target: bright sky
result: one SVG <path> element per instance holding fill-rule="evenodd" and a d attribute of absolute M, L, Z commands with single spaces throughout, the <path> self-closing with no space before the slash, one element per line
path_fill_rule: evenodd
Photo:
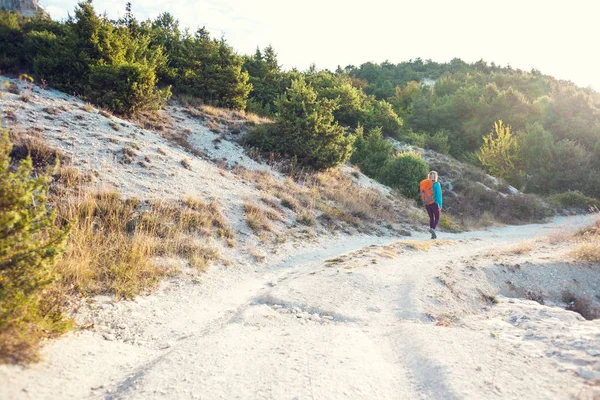
<path fill-rule="evenodd" d="M 560 79 L 570 80 L 580 86 L 600 89 L 600 55 L 598 51 L 600 0 L 505 0 L 501 1 L 473 0 L 366 0 L 361 2 L 345 0 L 306 0 L 300 1 L 272 0 L 172 0 L 168 2 L 156 0 L 132 0 L 134 14 L 140 19 L 153 18 L 166 10 L 180 20 L 181 25 L 192 30 L 205 25 L 215 37 L 223 35 L 238 53 L 253 54 L 257 46 L 263 48 L 270 44 L 274 47 L 284 68 L 296 67 L 303 71 L 313 62 L 320 68 L 335 69 L 337 65 L 359 65 L 367 61 L 396 63 L 417 58 L 446 62 L 456 57 L 471 63 L 480 59 L 500 65 L 527 70 L 536 69 Z M 40 0 L 40 4 L 57 20 L 73 13 L 77 0 Z M 94 0 L 96 11 L 114 18 L 123 15 L 127 0 Z"/>

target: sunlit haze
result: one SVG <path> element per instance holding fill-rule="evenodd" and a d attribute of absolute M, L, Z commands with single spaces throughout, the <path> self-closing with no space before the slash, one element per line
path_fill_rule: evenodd
<path fill-rule="evenodd" d="M 502 2 L 490 2 L 478 0 L 457 0 L 403 1 L 373 0 L 353 3 L 346 0 L 305 0 L 299 3 L 276 0 L 236 0 L 174 1 L 132 0 L 134 13 L 138 19 L 154 18 L 166 10 L 180 20 L 181 25 L 192 30 L 204 26 L 215 36 L 222 36 L 240 53 L 249 54 L 270 44 L 275 48 L 280 63 L 287 69 L 294 67 L 304 70 L 313 62 L 320 68 L 334 69 L 338 66 L 359 65 L 367 61 L 396 63 L 417 58 L 445 62 L 457 57 L 471 63 L 481 59 L 500 65 L 527 70 L 534 68 L 548 75 L 600 90 L 600 61 L 595 42 L 598 38 L 597 17 L 600 13 L 600 3 L 596 0 L 546 1 L 534 0 L 506 0 Z M 42 0 L 41 4 L 54 19 L 63 19 L 74 10 L 77 0 Z M 96 10 L 113 18 L 123 15 L 126 1 L 94 1 Z"/>

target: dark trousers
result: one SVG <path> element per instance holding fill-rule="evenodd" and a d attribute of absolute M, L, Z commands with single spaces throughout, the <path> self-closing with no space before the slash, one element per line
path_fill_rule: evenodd
<path fill-rule="evenodd" d="M 435 229 L 437 226 L 439 222 L 440 216 L 440 211 L 439 206 L 435 203 L 427 205 L 426 204 L 426 209 L 430 219 L 430 228 Z"/>

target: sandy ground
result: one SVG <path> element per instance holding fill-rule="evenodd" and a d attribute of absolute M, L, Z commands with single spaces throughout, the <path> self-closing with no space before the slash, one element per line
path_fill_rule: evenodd
<path fill-rule="evenodd" d="M 600 320 L 587 321 L 574 312 L 517 298 L 506 297 L 493 277 L 508 268 L 500 260 L 519 261 L 518 257 L 528 258 L 533 263 L 549 254 L 546 247 L 519 255 L 502 252 L 526 240 L 576 229 L 591 221 L 590 217 L 558 218 L 552 224 L 497 228 L 488 231 L 444 236 L 448 240 L 428 241 L 424 235 L 405 241 L 389 238 L 359 237 L 328 240 L 268 257 L 263 265 L 249 265 L 213 271 L 197 282 L 179 279 L 165 282 L 156 294 L 118 303 L 99 297 L 79 310 L 78 321 L 95 321 L 94 327 L 78 331 L 48 345 L 44 351 L 44 362 L 29 367 L 1 366 L 2 399 L 59 399 L 94 398 L 117 399 L 417 399 L 489 398 L 590 399 L 600 396 L 596 383 L 600 376 Z M 580 267 L 597 277 L 598 265 Z M 596 281 L 591 280 L 586 288 L 599 294 Z M 567 286 L 570 276 L 555 276 Z M 515 277 L 514 282 L 528 283 Z"/>

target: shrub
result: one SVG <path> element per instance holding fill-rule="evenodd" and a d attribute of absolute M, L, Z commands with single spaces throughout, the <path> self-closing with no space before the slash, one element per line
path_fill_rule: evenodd
<path fill-rule="evenodd" d="M 89 88 L 86 92 L 87 98 L 96 104 L 121 114 L 131 114 L 145 110 L 159 109 L 170 95 L 170 89 L 155 90 L 156 78 L 154 70 L 149 67 L 136 63 L 129 63 L 120 65 L 98 65 L 91 68 L 89 80 Z"/>
<path fill-rule="evenodd" d="M 430 135 L 424 135 L 424 148 L 428 149 L 444 154 L 448 154 L 450 150 L 448 139 L 448 134 L 443 130 L 441 130 L 432 136 Z"/>
<path fill-rule="evenodd" d="M 577 209 L 587 211 L 592 208 L 600 208 L 600 201 L 593 198 L 585 195 L 578 191 L 570 191 L 550 196 L 549 202 L 555 205 L 564 207 Z"/>
<path fill-rule="evenodd" d="M 385 166 L 382 171 L 381 179 L 383 183 L 393 188 L 397 188 L 405 197 L 418 199 L 419 195 L 419 184 L 427 175 L 429 171 L 429 167 L 427 163 L 416 154 L 408 152 L 399 155 L 387 161 Z"/>
<path fill-rule="evenodd" d="M 427 134 L 410 131 L 410 132 L 407 133 L 403 135 L 401 139 L 416 147 L 425 148 L 425 142 Z"/>
<path fill-rule="evenodd" d="M 255 129 L 248 137 L 248 143 L 265 151 L 277 152 L 296 159 L 301 164 L 318 170 L 333 167 L 347 160 L 351 152 L 352 138 L 345 135 L 343 128 L 334 122 L 333 113 L 337 103 L 326 99 L 317 100 L 317 94 L 304 80 L 300 79 L 294 81 L 286 93 L 278 102 L 278 112 L 274 124 Z"/>
<path fill-rule="evenodd" d="M 374 102 L 372 108 L 367 111 L 361 122 L 366 128 L 371 129 L 379 127 L 381 128 L 384 135 L 393 137 L 397 137 L 403 125 L 402 119 L 398 117 L 391 104 L 384 100 L 379 100 Z"/>
<path fill-rule="evenodd" d="M 55 221 L 55 212 L 47 207 L 47 193 L 50 176 L 45 174 L 32 178 L 31 173 L 33 168 L 31 158 L 21 160 L 15 172 L 11 172 L 9 155 L 11 151 L 11 144 L 7 133 L 3 132 L 0 138 L 0 361 L 18 361 L 35 358 L 36 354 L 33 350 L 44 335 L 62 333 L 69 325 L 59 310 L 45 302 L 44 291 L 56 278 L 53 272 L 53 266 L 65 250 L 68 228 L 58 226 Z"/>
<path fill-rule="evenodd" d="M 387 139 L 383 138 L 382 131 L 380 128 L 372 129 L 366 139 L 363 135 L 363 130 L 360 126 L 356 131 L 356 138 L 354 144 L 355 149 L 350 159 L 352 163 L 358 165 L 363 173 L 375 179 L 381 178 L 381 172 L 386 163 L 392 156 L 393 150 L 393 145 Z"/>

